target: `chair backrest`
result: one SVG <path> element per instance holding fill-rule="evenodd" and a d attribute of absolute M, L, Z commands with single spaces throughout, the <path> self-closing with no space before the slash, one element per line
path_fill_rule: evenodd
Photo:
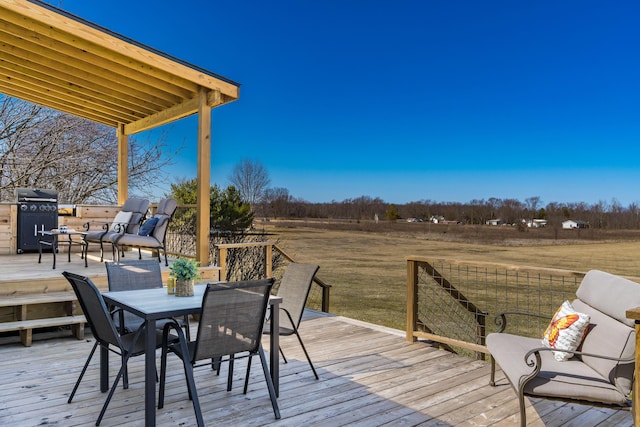
<path fill-rule="evenodd" d="M 148 209 L 149 204 L 149 200 L 141 198 L 128 198 L 125 202 L 121 209 L 122 212 L 131 212 L 132 214 L 128 225 L 126 229 L 126 233 L 130 233 L 137 234 L 142 220 L 146 214 Z"/>
<path fill-rule="evenodd" d="M 290 315 L 295 325 L 292 325 L 287 315 L 280 315 L 280 327 L 290 329 L 297 328 L 302 318 L 303 312 L 314 277 L 320 266 L 315 265 L 295 263 L 291 263 L 286 269 L 278 288 L 277 295 L 283 298 L 280 308 L 286 310 Z"/>
<path fill-rule="evenodd" d="M 592 270 L 585 275 L 576 293 L 578 299 L 574 300 L 572 304 L 577 311 L 588 314 L 590 318 L 589 329 L 579 349 L 584 352 L 609 356 L 616 358 L 624 358 L 633 357 L 635 350 L 635 336 L 634 321 L 626 318 L 626 310 L 640 306 L 640 284 L 602 271 Z M 626 395 L 631 389 L 633 380 L 634 368 L 634 363 L 622 363 L 611 360 L 582 356 L 583 362 L 609 380 Z"/>
<path fill-rule="evenodd" d="M 65 271 L 62 274 L 70 283 L 73 288 L 79 303 L 86 318 L 95 339 L 104 344 L 110 344 L 122 348 L 122 343 L 103 298 L 99 290 L 89 278 Z"/>
<path fill-rule="evenodd" d="M 231 355 L 246 352 L 256 352 L 261 344 L 262 329 L 271 289 L 275 279 L 268 279 L 217 284 L 209 284 L 203 297 L 203 303 L 198 328 L 196 343 L 191 362 L 194 363 L 199 360 L 207 359 L 217 356 Z"/>
<path fill-rule="evenodd" d="M 159 288 L 163 287 L 161 270 L 160 265 L 155 259 L 133 260 L 119 263 L 111 262 L 105 262 L 107 272 L 109 291 L 119 291 L 141 289 Z"/>
<path fill-rule="evenodd" d="M 172 217 L 176 210 L 178 204 L 176 200 L 168 198 L 169 199 L 161 199 L 158 204 L 158 208 L 154 217 L 158 219 L 158 221 L 154 229 L 152 234 L 155 239 L 162 243 L 164 242 L 168 225 Z"/>
<path fill-rule="evenodd" d="M 162 276 L 159 262 L 154 259 L 147 259 L 143 260 L 133 260 L 119 263 L 111 262 L 105 262 L 107 272 L 109 291 L 123 291 L 130 290 L 159 288 L 163 287 Z M 130 332 L 136 329 L 145 321 L 131 312 L 124 311 L 122 314 L 125 326 Z M 120 326 L 120 318 L 116 317 L 115 323 Z"/>

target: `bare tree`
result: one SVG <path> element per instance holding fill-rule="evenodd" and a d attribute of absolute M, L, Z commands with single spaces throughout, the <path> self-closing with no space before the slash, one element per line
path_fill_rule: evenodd
<path fill-rule="evenodd" d="M 228 179 L 231 183 L 240 193 L 243 200 L 251 205 L 252 209 L 255 210 L 255 206 L 261 199 L 270 182 L 267 170 L 259 161 L 254 160 L 244 159 L 238 165 L 237 163 Z"/>
<path fill-rule="evenodd" d="M 58 189 L 60 201 L 71 203 L 102 202 L 111 203 L 117 201 L 117 141 L 114 129 L 77 117 L 8 97 L 1 97 L 0 102 L 0 200 L 12 201 L 17 187 L 35 187 Z M 159 188 L 158 184 L 166 180 L 163 171 L 175 154 L 163 153 L 164 137 L 163 133 L 157 141 L 142 141 L 136 137 L 129 138 L 129 191 L 144 196 L 151 196 L 154 189 Z"/>

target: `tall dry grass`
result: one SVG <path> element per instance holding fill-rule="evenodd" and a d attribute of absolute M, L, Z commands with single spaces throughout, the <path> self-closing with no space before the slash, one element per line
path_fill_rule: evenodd
<path fill-rule="evenodd" d="M 598 269 L 625 276 L 640 277 L 640 238 L 637 231 L 609 233 L 598 230 L 582 230 L 573 234 L 563 233 L 560 239 L 554 239 L 554 233 L 547 231 L 535 235 L 536 230 L 525 232 L 497 227 L 481 226 L 451 226 L 439 227 L 435 225 L 397 223 L 330 222 L 291 221 L 259 224 L 268 232 L 275 234 L 280 241 L 279 245 L 299 262 L 318 263 L 321 267 L 317 275 L 331 286 L 331 313 L 399 329 L 405 328 L 406 274 L 406 256 L 410 255 L 451 258 L 470 261 L 479 261 L 583 271 Z M 577 230 L 559 230 L 568 233 Z"/>

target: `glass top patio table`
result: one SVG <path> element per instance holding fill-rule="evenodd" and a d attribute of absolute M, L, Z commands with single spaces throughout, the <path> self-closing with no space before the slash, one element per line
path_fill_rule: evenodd
<path fill-rule="evenodd" d="M 203 296 L 207 285 L 202 284 L 194 286 L 194 295 L 189 297 L 178 297 L 167 293 L 167 288 L 160 288 L 124 291 L 110 292 L 104 292 L 103 296 L 106 303 L 138 315 L 146 320 L 148 330 L 156 330 L 156 320 L 198 313 L 201 308 Z M 145 342 L 145 426 L 155 426 L 156 388 L 156 334 L 147 332 L 144 336 Z M 271 296 L 269 300 L 271 314 L 270 331 L 270 371 L 277 396 L 279 393 L 279 305 L 282 301 L 281 297 Z M 101 348 L 100 377 L 100 387 L 103 392 L 108 390 L 108 350 Z"/>

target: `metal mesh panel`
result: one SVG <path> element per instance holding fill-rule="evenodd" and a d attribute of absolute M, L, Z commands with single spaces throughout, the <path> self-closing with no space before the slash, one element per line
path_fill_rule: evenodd
<path fill-rule="evenodd" d="M 415 329 L 454 339 L 476 344 L 483 344 L 486 334 L 496 331 L 498 326 L 493 322 L 496 315 L 503 312 L 523 312 L 541 315 L 542 319 L 533 319 L 522 316 L 509 316 L 507 332 L 530 337 L 541 337 L 552 315 L 564 300 L 573 300 L 583 275 L 575 272 L 518 267 L 437 259 L 418 262 L 417 305 L 417 314 L 418 322 Z"/>

